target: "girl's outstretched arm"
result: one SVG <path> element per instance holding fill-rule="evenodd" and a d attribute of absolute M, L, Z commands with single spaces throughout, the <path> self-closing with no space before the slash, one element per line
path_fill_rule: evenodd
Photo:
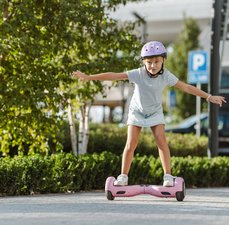
<path fill-rule="evenodd" d="M 178 81 L 176 85 L 174 86 L 181 90 L 187 93 L 204 98 L 208 101 L 212 103 L 217 104 L 221 107 L 223 103 L 226 103 L 225 97 L 221 96 L 213 96 L 205 92 L 200 89 L 199 89 L 194 86 L 188 84 L 181 81 Z"/>
<path fill-rule="evenodd" d="M 109 72 L 103 73 L 91 75 L 87 75 L 83 73 L 80 71 L 75 71 L 72 73 L 72 77 L 75 78 L 77 78 L 83 81 L 94 80 L 101 80 L 99 81 L 106 80 L 124 80 L 128 79 L 128 77 L 127 73 L 121 72 L 123 73 L 119 73 Z"/>

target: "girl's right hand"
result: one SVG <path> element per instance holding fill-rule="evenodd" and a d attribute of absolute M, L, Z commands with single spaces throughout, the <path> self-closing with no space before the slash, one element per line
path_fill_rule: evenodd
<path fill-rule="evenodd" d="M 72 76 L 73 78 L 77 78 L 81 80 L 81 81 L 85 81 L 90 80 L 90 76 L 89 76 L 85 74 L 80 71 L 73 71 Z"/>

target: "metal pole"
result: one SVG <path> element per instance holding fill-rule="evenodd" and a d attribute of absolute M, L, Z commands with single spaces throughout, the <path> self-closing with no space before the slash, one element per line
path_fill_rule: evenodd
<path fill-rule="evenodd" d="M 212 29 L 211 50 L 211 58 L 210 73 L 210 77 L 209 92 L 213 95 L 218 95 L 219 89 L 219 79 L 220 61 L 219 48 L 220 42 L 220 38 L 221 16 L 221 11 L 223 3 L 223 0 L 215 0 L 214 3 L 213 7 L 214 11 L 214 16 L 212 22 Z M 218 151 L 218 115 L 219 113 L 218 106 L 214 104 L 209 104 L 209 128 L 208 132 L 209 142 L 209 147 L 210 153 L 212 157 L 216 156 Z"/>
<path fill-rule="evenodd" d="M 201 125 L 200 121 L 201 109 L 201 99 L 198 95 L 196 98 L 196 114 L 197 118 L 196 129 L 196 134 L 199 138 L 201 134 Z M 197 84 L 197 88 L 200 89 L 201 89 L 201 84 L 199 81 Z"/>
<path fill-rule="evenodd" d="M 136 12 L 133 12 L 133 14 L 139 21 L 142 25 L 142 35 L 141 39 L 142 43 L 145 43 L 147 38 L 146 35 L 147 37 L 147 24 L 145 19 L 140 15 Z"/>

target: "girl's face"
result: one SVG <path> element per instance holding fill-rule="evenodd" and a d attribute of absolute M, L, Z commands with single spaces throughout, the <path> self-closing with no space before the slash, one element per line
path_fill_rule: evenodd
<path fill-rule="evenodd" d="M 161 70 L 163 62 L 164 62 L 164 58 L 161 56 L 157 56 L 155 57 L 149 58 L 145 58 L 143 61 L 143 62 L 145 66 L 149 73 L 150 72 L 152 74 L 156 74 Z"/>

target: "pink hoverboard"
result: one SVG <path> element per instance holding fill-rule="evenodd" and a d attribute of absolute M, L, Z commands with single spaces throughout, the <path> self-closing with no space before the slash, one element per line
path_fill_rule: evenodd
<path fill-rule="evenodd" d="M 106 196 L 108 200 L 114 200 L 115 197 L 130 197 L 142 194 L 149 194 L 157 197 L 172 198 L 176 198 L 178 202 L 179 201 L 183 201 L 183 200 L 185 196 L 185 183 L 183 178 L 179 177 L 175 177 L 174 180 L 174 186 L 172 187 L 164 187 L 160 185 L 138 185 L 118 186 L 113 186 L 115 179 L 114 177 L 108 177 L 106 180 L 105 186 L 105 190 Z"/>

